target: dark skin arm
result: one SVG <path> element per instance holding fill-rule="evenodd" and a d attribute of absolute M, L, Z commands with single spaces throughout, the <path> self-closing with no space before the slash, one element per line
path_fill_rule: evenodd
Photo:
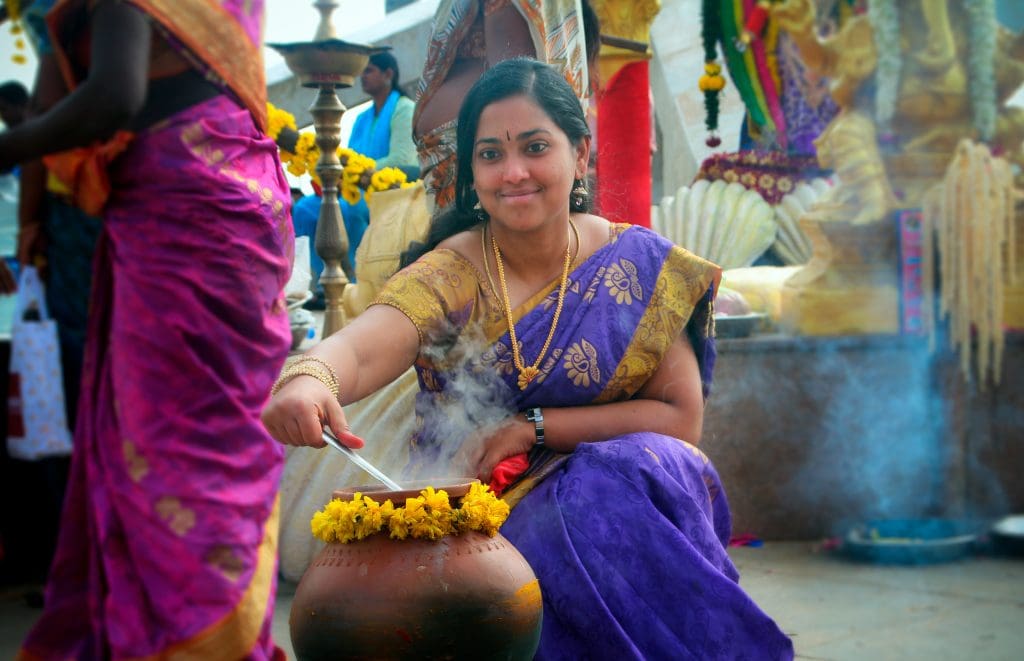
<path fill-rule="evenodd" d="M 151 34 L 149 23 L 140 11 L 125 3 L 103 1 L 96 6 L 90 18 L 92 36 L 89 76 L 77 88 L 42 115 L 29 119 L 17 128 L 0 134 L 0 170 L 53 153 L 91 144 L 108 138 L 118 130 L 126 127 L 144 105 L 148 84 L 148 68 Z"/>
<path fill-rule="evenodd" d="M 36 255 L 42 254 L 45 249 L 45 238 L 42 228 L 46 212 L 46 170 L 41 160 L 37 159 L 23 163 L 21 172 L 18 216 L 19 228 L 16 258 L 23 264 L 32 264 Z M 67 88 L 60 73 L 55 56 L 49 52 L 41 57 L 37 71 L 28 113 L 29 118 L 41 116 L 67 95 Z"/>

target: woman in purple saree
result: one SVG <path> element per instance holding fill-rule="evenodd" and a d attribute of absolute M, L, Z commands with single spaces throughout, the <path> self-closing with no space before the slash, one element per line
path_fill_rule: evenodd
<path fill-rule="evenodd" d="M 82 388 L 72 464 L 56 556 L 48 580 L 44 612 L 25 641 L 19 659 L 192 658 L 281 658 L 270 634 L 276 581 L 277 489 L 284 454 L 260 423 L 259 414 L 291 344 L 282 292 L 288 274 L 290 245 L 289 194 L 273 142 L 264 135 L 265 106 L 260 37 L 262 2 L 70 0 L 59 3 L 48 17 L 70 94 L 24 133 L 0 134 L 0 160 L 61 152 L 49 161 L 52 171 L 64 174 L 78 201 L 103 217 L 103 233 L 97 251 Z"/>
<path fill-rule="evenodd" d="M 725 551 L 731 521 L 722 486 L 706 457 L 690 442 L 697 442 L 714 360 L 711 306 L 720 269 L 642 228 L 615 224 L 585 212 L 584 178 L 590 142 L 582 110 L 569 85 L 547 65 L 522 59 L 502 62 L 484 74 L 469 93 L 458 118 L 458 169 L 454 209 L 435 219 L 424 255 L 391 279 L 372 307 L 311 353 L 334 372 L 342 404 L 361 398 L 415 364 L 420 383 L 409 476 L 433 478 L 469 470 L 499 489 L 514 509 L 501 531 L 522 552 L 540 579 L 545 614 L 537 658 L 791 658 L 791 642 L 739 587 L 737 573 Z M 321 423 L 344 435 L 345 421 L 339 403 L 317 377 L 306 374 L 289 378 L 263 414 L 269 431 L 282 442 L 317 446 Z"/>

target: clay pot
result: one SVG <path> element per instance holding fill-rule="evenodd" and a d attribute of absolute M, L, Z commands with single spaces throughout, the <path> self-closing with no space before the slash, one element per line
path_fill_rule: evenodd
<path fill-rule="evenodd" d="M 298 659 L 459 659 L 464 658 L 531 659 L 538 645 L 541 627 L 542 604 L 538 580 L 523 556 L 500 533 L 495 538 L 473 531 L 436 540 L 394 540 L 382 533 L 354 543 L 329 543 L 315 558 L 298 585 L 290 613 L 290 633 L 293 647 Z M 417 496 L 427 483 L 399 493 L 374 486 L 350 488 L 334 492 L 335 498 L 349 499 L 358 490 L 380 502 L 390 498 L 395 505 L 404 505 L 405 498 Z M 450 485 L 432 484 L 448 492 L 452 505 L 469 490 L 470 481 Z"/>

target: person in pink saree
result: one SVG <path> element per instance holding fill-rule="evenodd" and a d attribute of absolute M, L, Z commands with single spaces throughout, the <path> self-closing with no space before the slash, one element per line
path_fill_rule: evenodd
<path fill-rule="evenodd" d="M 56 556 L 49 575 L 44 612 L 25 641 L 19 659 L 171 658 L 283 658 L 269 634 L 276 586 L 278 486 L 284 453 L 263 428 L 258 416 L 288 352 L 290 336 L 282 292 L 291 259 L 290 195 L 273 142 L 264 135 L 266 108 L 261 51 L 262 1 L 62 0 L 47 17 L 69 94 L 48 113 L 0 136 L 0 163 L 11 164 L 49 153 L 48 164 L 74 190 L 77 203 L 104 219 L 97 255 L 75 449 Z"/>

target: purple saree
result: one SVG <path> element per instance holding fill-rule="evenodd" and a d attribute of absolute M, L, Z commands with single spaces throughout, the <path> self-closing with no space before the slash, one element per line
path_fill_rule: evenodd
<path fill-rule="evenodd" d="M 534 449 L 526 472 L 504 497 L 515 506 L 502 531 L 525 556 L 540 579 L 544 601 L 544 621 L 538 658 L 791 658 L 790 639 L 739 589 L 738 575 L 725 550 L 731 526 L 728 505 L 716 472 L 699 449 L 679 439 L 644 432 L 578 446 L 570 456 Z M 578 406 L 629 399 L 648 381 L 674 338 L 685 332 L 693 343 L 707 394 L 714 360 L 711 303 L 719 269 L 642 228 L 616 225 L 609 243 L 572 271 L 561 320 L 540 374 L 523 392 L 517 387 L 507 329 L 499 305 L 484 279 L 469 262 L 452 251 L 436 250 L 393 277 L 377 301 L 401 309 L 416 325 L 423 340 L 417 366 L 421 387 L 417 402 L 418 428 L 413 441 L 411 474 L 438 476 L 452 451 L 444 444 L 531 406 Z M 553 282 L 513 313 L 525 355 L 536 355 L 545 338 L 557 293 Z M 455 421 L 469 420 L 462 429 Z"/>
<path fill-rule="evenodd" d="M 46 610 L 24 644 L 22 658 L 96 659 L 107 658 L 272 658 L 281 654 L 269 637 L 276 580 L 277 492 L 284 451 L 265 431 L 258 417 L 288 351 L 290 336 L 281 292 L 287 277 L 291 239 L 287 190 L 274 143 L 258 130 L 250 113 L 224 95 L 190 108 L 141 133 L 110 169 L 113 192 L 103 215 L 104 232 L 98 250 L 75 449 L 58 547 L 46 595 Z"/>

